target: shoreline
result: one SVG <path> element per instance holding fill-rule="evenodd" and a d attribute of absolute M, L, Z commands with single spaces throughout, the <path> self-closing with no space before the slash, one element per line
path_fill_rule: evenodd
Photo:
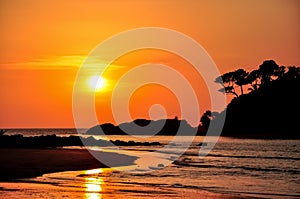
<path fill-rule="evenodd" d="M 0 181 L 5 182 L 17 179 L 24 178 L 38 177 L 44 174 L 68 171 L 86 170 L 100 168 L 110 168 L 102 163 L 91 155 L 87 149 L 66 149 L 62 148 L 58 149 L 44 148 L 37 149 L 17 148 L 0 148 Z M 129 156 L 110 152 L 94 151 L 94 153 L 104 158 L 110 160 L 110 167 L 126 166 L 133 165 L 137 157 Z"/>

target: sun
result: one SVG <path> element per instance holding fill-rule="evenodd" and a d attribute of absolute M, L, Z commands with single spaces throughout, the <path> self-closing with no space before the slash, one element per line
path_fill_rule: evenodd
<path fill-rule="evenodd" d="M 97 92 L 102 90 L 104 89 L 106 85 L 106 81 L 103 77 L 97 76 L 93 76 L 88 80 L 88 84 L 90 88 Z"/>

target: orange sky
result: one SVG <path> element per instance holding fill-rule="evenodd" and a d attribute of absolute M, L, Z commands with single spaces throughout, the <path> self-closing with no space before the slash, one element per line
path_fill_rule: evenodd
<path fill-rule="evenodd" d="M 199 42 L 211 56 L 221 72 L 226 72 L 241 67 L 250 70 L 257 67 L 266 59 L 273 59 L 279 64 L 300 66 L 299 54 L 300 50 L 300 28 L 299 24 L 300 3 L 296 0 L 246 0 L 210 1 L 192 0 L 188 1 L 164 0 L 160 1 L 136 0 L 114 0 L 110 1 L 84 0 L 54 0 L 50 1 L 20 0 L 1 0 L 0 5 L 0 41 L 1 45 L 0 58 L 0 90 L 1 94 L 0 109 L 0 128 L 65 127 L 74 127 L 72 112 L 72 91 L 77 72 L 82 62 L 92 49 L 105 39 L 115 34 L 129 29 L 152 26 L 172 29 L 184 33 Z M 127 71 L 133 67 L 144 63 L 161 63 L 171 66 L 188 78 L 197 94 L 200 106 L 201 112 L 210 108 L 210 102 L 206 87 L 201 78 L 186 61 L 170 53 L 151 50 L 144 50 L 125 55 L 116 61 L 104 75 L 107 80 L 105 88 L 96 94 L 96 105 L 99 122 L 114 122 L 111 114 L 110 105 L 111 91 L 115 82 Z M 129 107 L 133 118 L 142 117 L 148 117 L 148 111 L 152 104 L 158 103 L 165 106 L 169 118 L 180 114 L 178 102 L 173 94 L 165 88 L 150 85 L 139 89 L 132 96 Z M 92 89 L 86 84 L 86 92 Z M 126 84 L 123 91 L 126 92 Z"/>

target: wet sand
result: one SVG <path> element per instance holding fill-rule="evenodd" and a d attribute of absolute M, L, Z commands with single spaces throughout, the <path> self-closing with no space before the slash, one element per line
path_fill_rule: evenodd
<path fill-rule="evenodd" d="M 0 181 L 6 181 L 11 179 L 22 178 L 26 178 L 40 176 L 47 173 L 51 173 L 64 171 L 68 171 L 85 170 L 99 168 L 106 168 L 107 166 L 96 159 L 85 149 L 24 149 L 10 148 L 8 149 L 0 149 Z M 112 167 L 132 165 L 136 157 L 128 156 L 115 153 L 101 152 L 97 150 L 96 154 L 110 161 L 110 166 Z"/>
<path fill-rule="evenodd" d="M 8 149 L 0 149 L 0 198 L 26 198 L 30 199 L 45 198 L 60 198 L 64 192 L 64 198 L 75 198 L 73 197 L 83 198 L 87 197 L 104 198 L 116 197 L 122 199 L 130 198 L 141 199 L 157 197 L 164 199 L 175 198 L 213 198 L 226 199 L 249 198 L 219 193 L 213 193 L 205 190 L 168 187 L 144 186 L 132 184 L 123 184 L 108 182 L 99 183 L 89 176 L 77 177 L 85 172 L 84 170 L 99 168 L 108 168 L 105 164 L 101 163 L 96 159 L 85 149 L 22 149 L 10 148 Z M 74 178 L 81 179 L 78 184 L 70 186 L 62 184 L 58 186 L 51 183 L 35 182 L 37 179 L 20 179 L 23 178 L 29 178 L 43 175 L 44 174 L 60 177 L 63 173 L 56 173 L 56 172 L 70 171 L 76 175 L 70 175 L 70 178 Z M 109 165 L 114 167 L 121 166 L 133 165 L 137 157 L 128 156 L 115 153 L 96 151 L 97 155 L 100 155 L 106 159 L 115 160 L 119 160 L 113 165 Z M 90 188 L 96 188 L 96 190 L 90 190 Z M 92 183 L 88 181 L 92 179 Z M 99 188 L 96 186 L 103 186 Z"/>
<path fill-rule="evenodd" d="M 177 188 L 173 187 L 147 186 L 136 185 L 133 183 L 120 184 L 113 181 L 103 181 L 92 176 L 79 175 L 85 173 L 85 170 L 99 168 L 107 168 L 107 166 L 101 163 L 92 156 L 87 150 L 82 149 L 0 149 L 0 198 L 19 198 L 19 197 L 31 199 L 43 198 L 58 198 L 62 197 L 62 193 L 65 198 L 87 198 L 91 197 L 96 198 L 116 197 L 122 199 L 131 198 L 140 199 L 157 197 L 162 199 L 179 198 L 211 198 L 226 199 L 249 198 L 219 193 L 213 193 L 205 190 L 197 189 Z M 108 159 L 113 160 L 111 164 L 115 167 L 120 166 L 133 165 L 136 157 L 121 155 L 116 153 L 104 152 L 95 152 Z M 29 178 L 48 174 L 41 178 L 45 178 L 49 175 L 55 178 L 62 176 L 62 171 L 71 171 L 63 173 L 70 173 L 68 178 L 76 178 L 73 184 L 56 184 L 40 182 L 34 178 L 30 179 L 16 180 L 19 178 Z"/>
<path fill-rule="evenodd" d="M 33 183 L 31 182 L 27 183 L 21 182 L 16 183 L 10 182 L 0 182 L 0 198 L 19 199 L 19 198 L 26 199 L 38 199 L 42 198 L 46 199 L 61 198 L 69 199 L 78 198 L 86 198 L 105 199 L 109 198 L 128 199 L 151 199 L 155 198 L 162 199 L 258 199 L 258 198 L 243 196 L 209 192 L 204 190 L 181 189 L 167 188 L 151 188 L 143 186 L 135 187 L 114 186 L 112 187 L 108 186 L 104 186 L 102 191 L 91 191 L 88 187 L 84 188 L 85 185 L 83 184 L 81 185 L 83 188 L 73 187 L 62 187 L 56 186 L 49 184 Z"/>

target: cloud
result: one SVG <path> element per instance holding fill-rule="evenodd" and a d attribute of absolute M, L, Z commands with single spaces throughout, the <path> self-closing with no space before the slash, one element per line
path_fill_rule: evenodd
<path fill-rule="evenodd" d="M 99 67 L 106 67 L 109 63 L 96 57 L 75 55 L 77 56 L 51 56 L 51 57 L 35 59 L 27 62 L 9 63 L 0 64 L 2 69 L 21 70 L 77 70 L 84 65 L 86 67 L 91 71 L 94 71 L 99 69 Z M 111 70 L 115 70 L 125 67 L 123 66 L 115 65 L 110 63 L 109 68 Z"/>

